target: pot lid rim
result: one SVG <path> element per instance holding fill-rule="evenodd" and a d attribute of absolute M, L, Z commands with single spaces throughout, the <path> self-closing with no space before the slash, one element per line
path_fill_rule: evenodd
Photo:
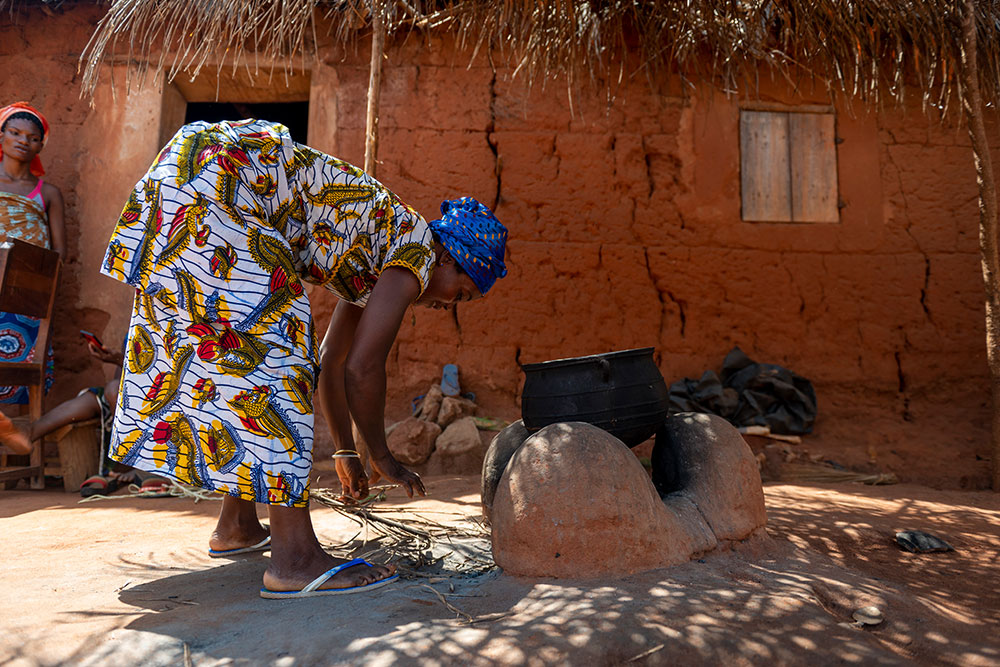
<path fill-rule="evenodd" d="M 608 360 L 634 356 L 643 356 L 654 352 L 655 347 L 644 347 L 576 357 L 563 358 L 526 364 L 522 364 L 521 367 L 525 372 L 529 371 L 541 370 L 597 362 L 604 359 Z"/>

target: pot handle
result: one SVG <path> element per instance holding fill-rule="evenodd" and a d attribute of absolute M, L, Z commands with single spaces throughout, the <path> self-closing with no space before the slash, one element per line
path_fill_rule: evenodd
<path fill-rule="evenodd" d="M 610 362 L 604 358 L 600 358 L 598 361 L 602 374 L 602 380 L 606 383 L 610 381 L 611 371 Z"/>

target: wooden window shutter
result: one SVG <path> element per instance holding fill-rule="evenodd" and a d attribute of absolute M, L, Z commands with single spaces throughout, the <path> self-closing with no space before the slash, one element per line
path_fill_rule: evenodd
<path fill-rule="evenodd" d="M 740 122 L 742 214 L 743 220 L 775 222 L 788 222 L 792 220 L 789 155 L 788 142 L 789 122 L 787 113 L 741 111 Z"/>
<path fill-rule="evenodd" d="M 814 223 L 839 222 L 835 128 L 834 114 L 830 113 L 804 113 L 743 110 L 740 118 L 741 181 L 742 219 L 748 221 Z"/>

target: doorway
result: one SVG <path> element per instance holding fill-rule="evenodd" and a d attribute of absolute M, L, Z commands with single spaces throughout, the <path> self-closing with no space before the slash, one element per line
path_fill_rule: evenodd
<path fill-rule="evenodd" d="M 248 118 L 263 119 L 280 123 L 288 127 L 292 138 L 295 142 L 304 144 L 307 140 L 309 113 L 309 101 L 299 101 L 297 102 L 266 102 L 254 103 L 232 102 L 189 102 L 186 107 L 184 123 L 199 121 L 214 122 L 226 120 L 240 120 Z"/>

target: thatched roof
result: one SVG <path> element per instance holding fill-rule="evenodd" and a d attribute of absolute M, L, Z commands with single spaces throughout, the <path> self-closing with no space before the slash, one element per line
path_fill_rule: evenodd
<path fill-rule="evenodd" d="M 140 69 L 149 65 L 163 67 L 171 77 L 182 71 L 193 71 L 207 63 L 220 66 L 219 54 L 253 68 L 298 56 L 310 57 L 325 31 L 344 44 L 367 36 L 373 5 L 384 8 L 389 34 L 452 32 L 474 53 L 488 48 L 494 62 L 508 63 L 531 82 L 566 75 L 572 83 L 592 79 L 607 82 L 674 71 L 689 79 L 708 80 L 726 90 L 753 91 L 759 64 L 769 65 L 780 74 L 814 76 L 838 92 L 876 102 L 902 98 L 906 89 L 921 91 L 924 103 L 947 108 L 959 97 L 961 1 L 949 0 L 468 0 L 460 2 L 413 0 L 114 0 L 82 57 L 85 91 L 94 90 L 102 62 L 126 58 Z M 979 67 L 984 96 L 995 101 L 1000 93 L 1000 0 L 978 0 Z"/>

